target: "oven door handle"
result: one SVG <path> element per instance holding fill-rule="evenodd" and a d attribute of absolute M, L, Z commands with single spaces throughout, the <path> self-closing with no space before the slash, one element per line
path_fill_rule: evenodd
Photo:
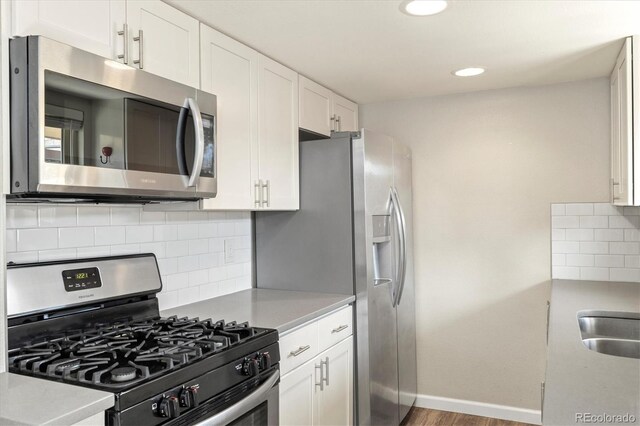
<path fill-rule="evenodd" d="M 267 396 L 279 379 L 279 370 L 277 370 L 266 379 L 257 389 L 237 403 L 214 415 L 194 425 L 195 426 L 209 426 L 227 424 L 259 405 L 267 399 Z"/>

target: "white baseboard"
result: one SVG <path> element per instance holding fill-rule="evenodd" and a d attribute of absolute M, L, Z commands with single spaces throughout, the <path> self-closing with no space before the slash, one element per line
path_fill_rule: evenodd
<path fill-rule="evenodd" d="M 506 420 L 541 425 L 541 412 L 538 410 L 525 409 L 516 407 L 485 403 L 473 401 L 434 396 L 418 394 L 415 405 L 419 407 L 445 411 L 456 412 L 472 415 L 502 419 Z"/>

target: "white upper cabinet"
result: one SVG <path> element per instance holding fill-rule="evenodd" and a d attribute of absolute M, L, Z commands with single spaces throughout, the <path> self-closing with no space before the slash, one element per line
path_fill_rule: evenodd
<path fill-rule="evenodd" d="M 257 106 L 258 62 L 260 55 L 252 49 L 204 25 L 201 25 L 201 89 L 217 95 L 217 155 L 219 159 L 217 163 L 218 192 L 216 198 L 203 200 L 203 209 L 231 209 L 250 210 L 254 208 L 253 182 L 258 173 L 257 158 Z"/>
<path fill-rule="evenodd" d="M 195 19 L 176 9 L 158 0 L 134 0 L 126 3 L 131 58 L 129 64 L 169 79 L 195 87 L 200 87 L 200 71 L 199 22 Z"/>
<path fill-rule="evenodd" d="M 300 107 L 299 128 L 326 136 L 330 136 L 331 132 L 340 131 L 358 131 L 358 105 L 311 80 L 300 75 L 299 80 L 299 99 Z"/>
<path fill-rule="evenodd" d="M 299 209 L 299 171 L 298 126 L 298 73 L 266 57 L 261 55 L 259 63 L 258 90 L 258 157 L 259 179 L 256 183 L 261 189 L 259 204 L 261 209 L 274 210 L 294 210 Z"/>
<path fill-rule="evenodd" d="M 634 54 L 638 49 L 637 45 L 640 41 L 637 37 L 626 39 L 610 77 L 611 89 L 611 192 L 611 199 L 613 204 L 622 206 L 640 204 L 640 183 L 634 184 L 634 168 L 637 164 L 640 168 L 640 154 L 634 148 L 634 141 L 640 141 L 638 135 L 640 131 L 637 127 L 640 123 L 636 123 L 636 131 L 634 136 L 633 109 L 634 101 L 638 106 L 640 102 L 638 95 L 634 96 L 634 88 L 640 81 L 638 74 L 638 65 L 634 60 Z M 637 163 L 634 157 L 639 158 Z"/>
<path fill-rule="evenodd" d="M 330 118 L 332 109 L 332 92 L 328 89 L 303 76 L 299 76 L 299 127 L 306 130 L 323 135 L 330 136 L 333 122 Z"/>
<path fill-rule="evenodd" d="M 332 100 L 332 104 L 333 108 L 332 112 L 332 116 L 335 123 L 334 128 L 335 131 L 358 131 L 358 105 L 355 103 L 337 94 L 333 93 Z"/>
<path fill-rule="evenodd" d="M 41 35 L 111 59 L 118 59 L 118 55 L 124 55 L 125 34 L 123 30 L 126 22 L 126 5 L 124 0 L 104 0 L 82 1 L 56 0 L 14 0 L 12 4 L 13 22 L 13 35 Z"/>

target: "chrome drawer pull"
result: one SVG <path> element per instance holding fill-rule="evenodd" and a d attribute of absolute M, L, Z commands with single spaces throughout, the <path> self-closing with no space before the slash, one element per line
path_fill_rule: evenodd
<path fill-rule="evenodd" d="M 302 346 L 297 349 L 298 350 L 292 351 L 290 352 L 289 357 L 294 356 L 294 357 L 299 355 L 304 352 L 310 349 L 310 346 L 308 345 L 304 346 Z"/>
<path fill-rule="evenodd" d="M 350 326 L 346 325 L 342 325 L 338 327 L 334 329 L 333 329 L 331 333 L 338 333 L 348 328 Z"/>

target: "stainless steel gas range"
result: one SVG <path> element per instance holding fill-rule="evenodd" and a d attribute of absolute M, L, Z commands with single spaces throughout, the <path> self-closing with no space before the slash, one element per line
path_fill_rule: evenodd
<path fill-rule="evenodd" d="M 161 289 L 161 281 L 154 254 L 15 265 L 8 265 L 9 368 L 11 372 L 112 392 L 115 406 L 105 412 L 105 425 L 238 425 L 278 425 L 279 352 L 277 331 L 238 323 L 195 318 L 160 317 L 156 295 Z"/>

